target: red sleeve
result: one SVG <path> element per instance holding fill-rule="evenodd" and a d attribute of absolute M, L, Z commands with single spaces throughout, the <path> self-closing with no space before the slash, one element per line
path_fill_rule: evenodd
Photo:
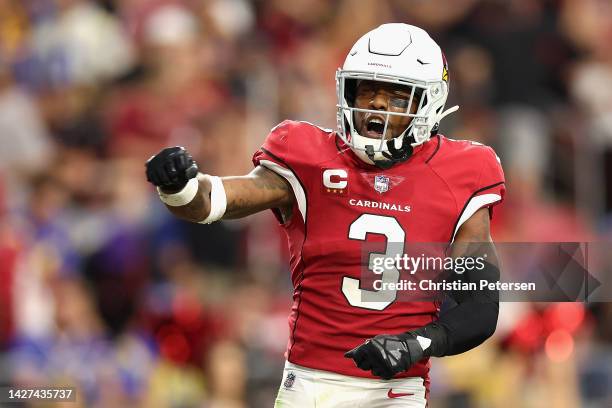
<path fill-rule="evenodd" d="M 296 201 L 296 208 L 301 214 L 304 221 L 306 220 L 306 194 L 304 186 L 298 177 L 297 170 L 299 166 L 299 155 L 295 154 L 291 155 L 290 145 L 291 135 L 294 135 L 299 130 L 296 122 L 285 120 L 271 130 L 260 149 L 255 152 L 252 159 L 255 166 L 262 166 L 274 172 L 288 181 L 292 188 Z M 277 210 L 273 210 L 275 216 L 282 224 L 282 218 Z"/>
<path fill-rule="evenodd" d="M 462 205 L 454 230 L 453 239 L 462 224 L 466 221 L 477 211 L 482 208 L 487 207 L 490 209 L 490 216 L 493 216 L 492 207 L 502 202 L 505 194 L 505 180 L 503 171 L 500 160 L 493 149 L 487 146 L 478 146 L 472 159 L 474 163 L 480 163 L 481 168 L 473 182 L 469 183 L 471 189 L 464 192 L 463 197 L 459 197 L 459 205 Z"/>
<path fill-rule="evenodd" d="M 290 167 L 289 160 L 289 146 L 290 134 L 293 126 L 292 122 L 286 120 L 274 127 L 267 136 L 262 146 L 254 154 L 252 160 L 255 166 L 261 165 L 265 166 L 266 162 L 273 162 L 286 168 Z"/>
<path fill-rule="evenodd" d="M 499 158 L 493 149 L 487 146 L 483 149 L 484 151 L 482 155 L 482 166 L 477 184 L 476 195 L 489 194 L 494 194 L 499 196 L 499 198 L 488 206 L 496 205 L 502 202 L 505 194 L 505 179 L 500 159 Z"/>

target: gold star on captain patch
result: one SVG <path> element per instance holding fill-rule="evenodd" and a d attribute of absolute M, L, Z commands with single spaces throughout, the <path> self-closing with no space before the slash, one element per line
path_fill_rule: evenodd
<path fill-rule="evenodd" d="M 448 82 L 448 71 L 446 66 L 444 66 L 443 69 L 442 79 L 446 82 Z"/>

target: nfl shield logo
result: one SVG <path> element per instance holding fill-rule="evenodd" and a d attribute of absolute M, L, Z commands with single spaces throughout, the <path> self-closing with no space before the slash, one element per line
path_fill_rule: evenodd
<path fill-rule="evenodd" d="M 293 385 L 296 377 L 294 373 L 293 372 L 289 372 L 287 375 L 283 385 L 284 385 L 285 388 L 291 388 Z"/>
<path fill-rule="evenodd" d="M 379 176 L 375 176 L 374 185 L 374 189 L 381 194 L 389 190 L 389 177 L 382 175 L 377 175 Z"/>

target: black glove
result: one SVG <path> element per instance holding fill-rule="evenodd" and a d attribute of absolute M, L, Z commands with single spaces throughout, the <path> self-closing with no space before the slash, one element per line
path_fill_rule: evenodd
<path fill-rule="evenodd" d="M 392 335 L 379 335 L 366 341 L 362 344 L 344 354 L 346 358 L 350 358 L 354 360 L 358 368 L 367 371 L 371 371 L 373 375 L 389 380 L 399 373 L 407 370 L 413 365 L 427 356 L 419 342 L 415 333 L 409 332 L 404 334 Z"/>
<path fill-rule="evenodd" d="M 176 146 L 163 149 L 157 154 L 151 157 L 145 164 L 147 180 L 167 193 L 175 193 L 181 190 L 187 183 L 190 179 L 195 177 L 198 173 L 198 168 L 196 163 L 188 152 L 182 147 Z"/>

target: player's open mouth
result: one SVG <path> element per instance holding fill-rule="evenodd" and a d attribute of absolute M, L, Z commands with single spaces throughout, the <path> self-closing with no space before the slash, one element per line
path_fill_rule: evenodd
<path fill-rule="evenodd" d="M 366 136 L 372 138 L 379 138 L 382 136 L 385 126 L 384 120 L 378 117 L 371 117 L 367 119 L 366 128 Z"/>

